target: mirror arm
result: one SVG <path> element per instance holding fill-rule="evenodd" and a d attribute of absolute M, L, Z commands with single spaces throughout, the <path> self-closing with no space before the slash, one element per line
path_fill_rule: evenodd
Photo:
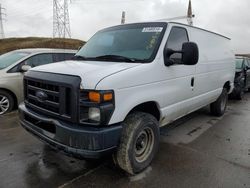
<path fill-rule="evenodd" d="M 171 50 L 173 49 L 168 49 L 167 53 L 167 57 L 169 57 L 174 54 L 177 53 L 181 53 L 181 54 L 185 53 L 181 50 L 182 51 Z"/>
<path fill-rule="evenodd" d="M 167 58 L 165 65 L 167 66 L 171 66 L 175 64 L 175 62 L 174 61 L 170 59 L 170 56 L 176 53 L 180 53 L 183 54 L 183 53 L 182 49 L 181 51 L 177 51 L 172 49 L 168 49 L 166 54 Z"/>

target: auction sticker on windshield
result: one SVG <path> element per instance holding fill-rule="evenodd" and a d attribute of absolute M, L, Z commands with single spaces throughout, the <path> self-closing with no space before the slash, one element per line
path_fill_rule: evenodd
<path fill-rule="evenodd" d="M 142 32 L 162 32 L 163 28 L 164 27 L 145 27 L 147 28 L 143 28 Z"/>

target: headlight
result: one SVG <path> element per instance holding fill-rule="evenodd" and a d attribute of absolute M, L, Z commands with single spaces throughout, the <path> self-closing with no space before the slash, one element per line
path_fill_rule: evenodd
<path fill-rule="evenodd" d="M 91 120 L 98 122 L 100 122 L 101 118 L 101 117 L 100 109 L 99 108 L 91 107 L 90 106 L 88 113 L 88 118 Z"/>
<path fill-rule="evenodd" d="M 114 92 L 110 90 L 106 91 L 81 90 L 80 94 L 79 109 L 79 119 L 80 123 L 85 124 L 97 126 L 102 125 L 107 125 L 109 121 L 114 110 L 115 103 L 114 102 Z"/>

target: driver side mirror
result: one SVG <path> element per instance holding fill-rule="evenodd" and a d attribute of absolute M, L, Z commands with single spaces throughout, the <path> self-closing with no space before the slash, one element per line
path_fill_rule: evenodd
<path fill-rule="evenodd" d="M 22 65 L 21 70 L 21 72 L 26 72 L 32 68 L 30 65 Z"/>
<path fill-rule="evenodd" d="M 198 63 L 199 57 L 199 50 L 197 44 L 193 42 L 186 42 L 182 44 L 182 49 L 181 51 L 177 51 L 170 49 L 166 49 L 164 52 L 164 57 L 165 65 L 168 66 L 173 65 L 175 63 L 174 60 L 172 60 L 170 59 L 171 55 L 178 53 L 182 54 L 182 56 L 181 60 L 184 65 L 194 65 Z"/>

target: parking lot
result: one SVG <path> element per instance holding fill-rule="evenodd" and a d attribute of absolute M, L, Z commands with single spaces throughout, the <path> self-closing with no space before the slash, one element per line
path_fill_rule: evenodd
<path fill-rule="evenodd" d="M 0 117 L 0 187 L 61 187 L 65 188 L 80 187 L 193 187 L 250 187 L 250 93 L 247 93 L 242 101 L 230 101 L 228 109 L 225 115 L 220 118 L 210 116 L 207 108 L 202 109 L 177 121 L 161 130 L 161 143 L 159 152 L 150 167 L 140 174 L 132 177 L 127 175 L 113 165 L 110 158 L 105 159 L 98 161 L 90 161 L 78 160 L 67 157 L 50 149 L 38 140 L 26 132 L 18 123 L 17 111 L 8 115 Z"/>

